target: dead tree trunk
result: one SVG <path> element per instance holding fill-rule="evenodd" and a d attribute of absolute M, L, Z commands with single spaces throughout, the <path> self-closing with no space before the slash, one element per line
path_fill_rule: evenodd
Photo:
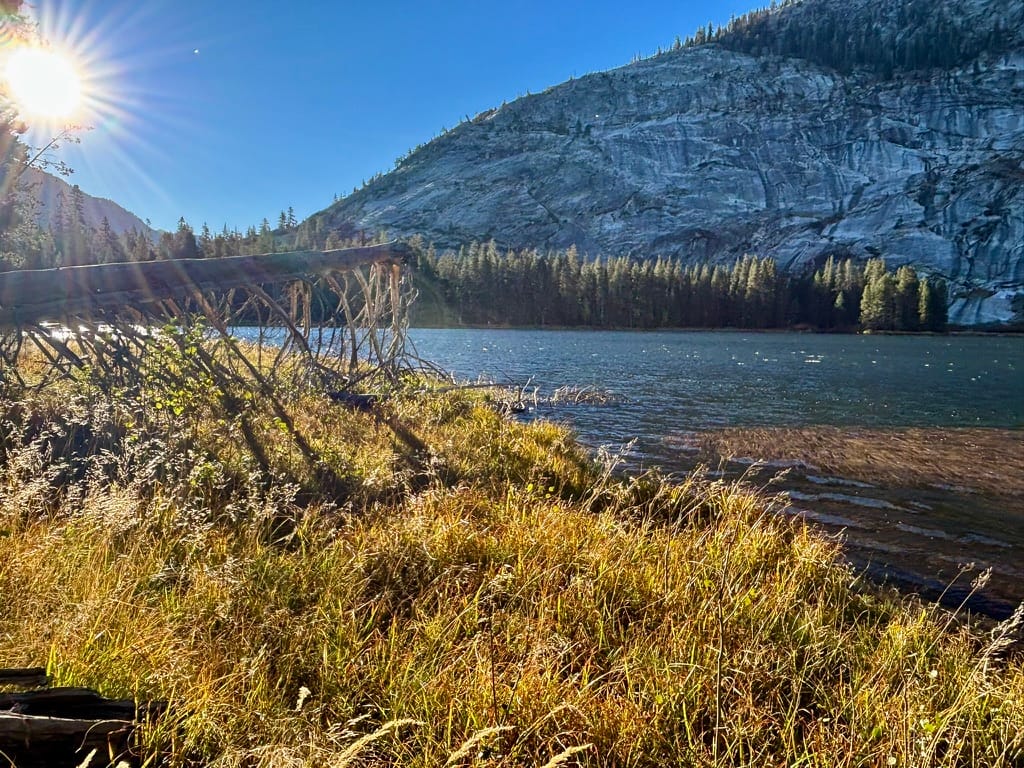
<path fill-rule="evenodd" d="M 401 243 L 384 244 L 322 252 L 306 251 L 213 259 L 189 259 L 105 264 L 0 273 L 0 327 L 14 327 L 51 320 L 56 321 L 84 314 L 97 319 L 108 313 L 114 315 L 128 307 L 136 307 L 204 292 L 284 282 L 305 276 L 347 271 L 366 265 L 402 263 L 409 254 L 408 246 Z"/>

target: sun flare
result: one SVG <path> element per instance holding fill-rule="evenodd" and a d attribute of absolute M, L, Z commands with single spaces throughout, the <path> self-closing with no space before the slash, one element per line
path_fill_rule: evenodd
<path fill-rule="evenodd" d="M 34 117 L 49 120 L 71 119 L 80 105 L 82 98 L 81 80 L 75 67 L 67 57 L 58 52 L 43 47 L 24 47 L 11 52 L 4 73 L 10 96 L 22 117 L 29 119 Z"/>

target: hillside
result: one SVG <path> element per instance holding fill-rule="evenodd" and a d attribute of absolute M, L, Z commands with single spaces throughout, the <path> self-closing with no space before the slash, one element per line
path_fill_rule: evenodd
<path fill-rule="evenodd" d="M 591 255 L 676 256 L 688 261 L 731 261 L 748 252 L 773 257 L 785 268 L 796 269 L 829 256 L 878 257 L 948 279 L 955 299 L 949 319 L 962 324 L 1007 322 L 1024 316 L 1024 42 L 1024 0 L 953 0 L 939 4 L 917 0 L 840 3 L 834 0 L 807 0 L 751 16 L 706 44 L 675 50 L 616 69 L 579 78 L 482 114 L 410 153 L 394 170 L 315 216 L 318 226 L 344 233 L 385 230 L 396 235 L 420 234 L 442 247 L 491 238 L 509 247 L 576 247 Z"/>
<path fill-rule="evenodd" d="M 19 188 L 30 190 L 39 203 L 35 210 L 37 223 L 45 229 L 55 226 L 59 219 L 62 206 L 71 206 L 76 195 L 75 188 L 59 177 L 30 167 L 19 181 Z M 99 229 L 105 218 L 116 235 L 134 230 L 145 234 L 154 242 L 160 234 L 141 219 L 112 200 L 91 196 L 79 190 L 84 224 L 93 229 Z"/>

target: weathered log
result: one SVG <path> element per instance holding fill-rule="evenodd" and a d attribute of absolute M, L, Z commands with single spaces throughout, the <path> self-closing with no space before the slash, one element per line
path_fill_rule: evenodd
<path fill-rule="evenodd" d="M 12 685 L 24 687 L 38 687 L 47 685 L 49 681 L 45 669 L 40 667 L 34 667 L 30 668 L 0 668 L 0 685 Z"/>
<path fill-rule="evenodd" d="M 124 762 L 130 765 L 138 765 L 137 761 L 131 759 L 131 739 L 135 724 L 129 721 L 78 719 L 0 713 L 0 765 L 21 768 L 78 768 L 82 766 L 109 766 Z"/>
<path fill-rule="evenodd" d="M 94 760 L 88 761 L 89 765 L 107 765 L 114 756 L 114 763 L 130 751 L 132 737 L 138 723 L 158 716 L 166 710 L 166 702 L 153 702 L 138 704 L 130 700 L 110 700 L 91 690 L 79 688 L 54 688 L 28 692 L 0 694 L 0 765 L 12 764 L 22 768 L 33 766 L 80 766 L 91 750 L 97 751 Z"/>
<path fill-rule="evenodd" d="M 405 262 L 410 252 L 409 246 L 395 242 L 378 245 L 325 251 L 304 251 L 211 259 L 187 259 L 75 266 L 52 269 L 0 272 L 0 327 L 13 327 L 50 320 L 57 321 L 84 314 L 100 320 L 105 313 L 113 315 L 127 306 L 137 306 L 207 291 L 285 282 L 305 276 L 352 270 L 362 266 Z"/>
<path fill-rule="evenodd" d="M 132 720 L 137 717 L 137 706 L 133 700 L 117 700 L 107 699 L 91 689 L 64 687 L 58 687 L 29 692 L 0 694 L 0 713 L 10 713 L 67 718 L 121 719 Z"/>
<path fill-rule="evenodd" d="M 30 747 L 34 744 L 41 749 L 43 742 L 55 739 L 74 739 L 82 744 L 97 743 L 106 744 L 109 736 L 115 733 L 126 733 L 136 725 L 131 720 L 77 719 L 0 712 L 0 750 L 7 752 L 6 746 L 23 744 Z"/>

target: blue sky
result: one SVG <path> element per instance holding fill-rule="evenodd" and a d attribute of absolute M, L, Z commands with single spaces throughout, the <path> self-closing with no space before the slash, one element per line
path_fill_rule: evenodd
<path fill-rule="evenodd" d="M 625 64 L 637 53 L 647 55 L 711 21 L 720 24 L 754 6 L 741 0 L 637 0 L 633 2 L 532 0 L 424 2 L 296 2 L 166 0 L 34 0 L 34 11 L 46 36 L 55 44 L 70 47 L 89 73 L 95 108 L 77 145 L 66 145 L 60 156 L 76 169 L 69 181 L 91 194 L 115 200 L 160 228 L 173 229 L 181 215 L 195 226 L 244 228 L 291 206 L 301 220 L 378 172 L 390 170 L 395 158 L 467 116 L 584 74 Z"/>

